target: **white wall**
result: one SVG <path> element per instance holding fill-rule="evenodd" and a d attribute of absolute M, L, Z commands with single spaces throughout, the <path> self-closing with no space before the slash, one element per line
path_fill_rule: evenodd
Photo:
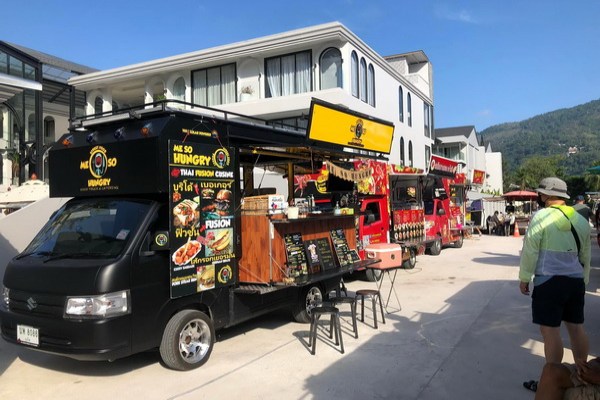
<path fill-rule="evenodd" d="M 486 179 L 484 186 L 484 190 L 489 191 L 499 191 L 502 195 L 503 191 L 502 161 L 502 154 L 499 152 L 493 152 L 491 153 L 485 153 L 486 163 L 486 174 L 490 175 Z"/>

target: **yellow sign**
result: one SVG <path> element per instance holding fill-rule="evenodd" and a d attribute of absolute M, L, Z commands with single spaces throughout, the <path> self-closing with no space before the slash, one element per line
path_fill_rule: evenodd
<path fill-rule="evenodd" d="M 382 121 L 374 121 L 373 119 L 328 107 L 322 104 L 313 102 L 312 106 L 310 126 L 308 136 L 309 140 L 315 140 L 368 151 L 373 151 L 388 154 L 390 153 L 394 130 L 394 124 Z"/>

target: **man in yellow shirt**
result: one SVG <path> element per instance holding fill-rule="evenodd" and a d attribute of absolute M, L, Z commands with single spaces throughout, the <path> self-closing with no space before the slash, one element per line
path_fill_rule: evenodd
<path fill-rule="evenodd" d="M 585 286 L 589 280 L 591 252 L 590 237 L 590 227 L 586 220 L 571 207 L 565 205 L 565 200 L 570 198 L 565 182 L 555 177 L 542 179 L 538 188 L 538 202 L 543 208 L 534 215 L 528 227 L 521 255 L 519 275 L 521 294 L 530 295 L 529 285 L 533 277 L 532 310 L 533 323 L 538 324 L 543 338 L 546 363 L 561 363 L 564 351 L 560 330 L 561 324 L 564 320 L 568 332 L 576 366 L 584 365 L 587 360 L 589 346 L 588 338 L 583 326 Z M 523 382 L 528 389 L 536 390 L 537 381 Z"/>

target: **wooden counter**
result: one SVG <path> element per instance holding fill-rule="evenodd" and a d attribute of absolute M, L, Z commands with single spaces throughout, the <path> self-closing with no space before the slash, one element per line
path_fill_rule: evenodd
<path fill-rule="evenodd" d="M 239 261 L 239 281 L 243 283 L 262 283 L 266 284 L 283 282 L 287 266 L 286 252 L 284 244 L 284 234 L 301 233 L 303 241 L 330 237 L 330 230 L 341 228 L 344 232 L 350 249 L 356 249 L 355 215 L 347 215 L 335 216 L 331 214 L 319 214 L 309 217 L 290 220 L 286 218 L 277 219 L 270 215 L 258 215 L 250 213 L 242 213 L 241 220 L 242 256 Z"/>

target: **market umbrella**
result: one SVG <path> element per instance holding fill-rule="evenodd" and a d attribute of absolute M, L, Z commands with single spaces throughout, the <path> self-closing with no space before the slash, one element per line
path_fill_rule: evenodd
<path fill-rule="evenodd" d="M 501 196 L 503 197 L 510 201 L 526 201 L 534 199 L 536 199 L 538 195 L 536 192 L 520 190 L 516 191 L 513 191 L 505 193 Z"/>
<path fill-rule="evenodd" d="M 592 174 L 600 174 L 600 164 L 599 166 L 595 166 L 587 169 L 587 171 L 591 173 Z"/>

